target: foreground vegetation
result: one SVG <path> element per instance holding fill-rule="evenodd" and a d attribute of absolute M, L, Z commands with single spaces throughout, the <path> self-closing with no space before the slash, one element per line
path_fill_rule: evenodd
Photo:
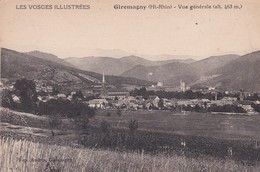
<path fill-rule="evenodd" d="M 19 171 L 23 172 L 46 171 L 78 172 L 83 171 L 137 171 L 181 171 L 229 171 L 260 171 L 260 165 L 252 166 L 248 166 L 240 164 L 231 160 L 222 160 L 206 157 L 200 157 L 195 159 L 177 155 L 167 156 L 162 154 L 158 155 L 150 155 L 142 153 L 140 154 L 131 152 L 129 153 L 104 150 L 74 148 L 70 147 L 36 143 L 24 140 L 15 140 L 11 138 L 0 138 L 0 157 L 1 155 L 0 164 L 0 171 L 8 172 L 11 171 Z"/>
<path fill-rule="evenodd" d="M 258 123 L 259 119 L 255 116 L 240 116 L 212 115 L 206 116 L 198 114 L 176 115 L 172 115 L 170 111 L 164 113 L 158 116 L 159 111 L 154 111 L 147 114 L 146 111 L 122 111 L 120 116 L 116 111 L 109 111 L 110 116 L 107 116 L 107 111 L 97 111 L 97 115 L 91 119 L 90 124 L 85 129 L 76 127 L 79 123 L 72 123 L 66 119 L 59 120 L 62 124 L 53 128 L 48 122 L 48 116 L 39 116 L 26 113 L 17 112 L 6 109 L 2 109 L 0 117 L 5 126 L 2 127 L 6 134 L 7 131 L 23 134 L 27 134 L 25 138 L 39 142 L 40 139 L 44 143 L 63 145 L 62 143 L 76 144 L 90 148 L 95 148 L 125 151 L 137 151 L 141 152 L 143 150 L 152 154 L 157 154 L 164 153 L 170 155 L 179 155 L 183 153 L 187 156 L 191 157 L 195 157 L 199 155 L 210 156 L 224 159 L 230 155 L 229 149 L 232 149 L 232 158 L 233 160 L 246 162 L 250 164 L 254 164 L 260 161 L 259 135 L 257 131 Z M 218 123 L 226 120 L 230 121 L 233 128 L 218 128 Z M 239 132 L 239 126 L 234 124 L 239 124 L 243 127 L 244 131 L 255 131 L 251 136 L 248 132 L 246 136 Z M 197 124 L 194 126 L 192 122 Z M 158 118 L 162 116 L 165 118 Z"/>

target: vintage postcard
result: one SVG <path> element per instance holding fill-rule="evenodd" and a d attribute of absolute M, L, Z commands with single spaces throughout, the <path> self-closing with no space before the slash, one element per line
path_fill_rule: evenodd
<path fill-rule="evenodd" d="M 260 19 L 260 2 L 256 0 L 84 0 L 0 0 L 0 45 L 1 49 L 0 116 L 0 172 L 178 172 L 190 172 L 260 171 Z"/>

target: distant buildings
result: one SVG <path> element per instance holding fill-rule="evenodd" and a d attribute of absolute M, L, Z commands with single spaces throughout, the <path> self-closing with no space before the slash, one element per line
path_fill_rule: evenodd
<path fill-rule="evenodd" d="M 94 108 L 105 109 L 105 108 L 108 103 L 109 102 L 105 99 L 94 99 L 89 101 L 89 105 L 88 106 L 92 108 Z"/>

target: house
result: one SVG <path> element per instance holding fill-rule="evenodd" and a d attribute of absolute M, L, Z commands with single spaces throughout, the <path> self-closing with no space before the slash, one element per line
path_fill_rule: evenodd
<path fill-rule="evenodd" d="M 89 107 L 94 108 L 105 109 L 106 104 L 108 104 L 108 101 L 105 99 L 94 99 L 89 101 L 89 106 L 88 104 Z"/>
<path fill-rule="evenodd" d="M 125 99 L 130 102 L 132 101 L 136 101 L 136 98 L 132 96 L 129 96 Z"/>
<path fill-rule="evenodd" d="M 124 99 L 128 97 L 129 96 L 129 92 L 127 90 L 123 89 L 112 89 L 108 90 L 106 98 L 109 99 L 115 100 L 116 99 Z"/>
<path fill-rule="evenodd" d="M 215 87 L 209 87 L 208 90 L 210 91 L 214 91 L 215 89 Z"/>
<path fill-rule="evenodd" d="M 41 101 L 43 102 L 47 102 L 51 99 L 47 96 L 43 96 L 42 98 L 41 96 Z"/>
<path fill-rule="evenodd" d="M 57 94 L 57 97 L 60 99 L 67 99 L 66 95 L 64 94 Z"/>
<path fill-rule="evenodd" d="M 251 106 L 252 102 L 248 101 L 240 101 L 239 104 L 239 106 L 243 108 L 247 113 L 251 114 L 255 113 L 255 111 L 253 107 Z"/>
<path fill-rule="evenodd" d="M 20 103 L 20 98 L 18 96 L 14 95 L 12 95 L 12 98 L 15 103 Z"/>
<path fill-rule="evenodd" d="M 43 100 L 42 97 L 42 96 L 37 96 L 37 98 L 40 102 L 41 101 Z"/>
<path fill-rule="evenodd" d="M 146 105 L 145 105 L 147 109 L 151 109 L 149 108 L 154 107 L 158 108 L 159 107 L 158 102 L 159 104 L 160 98 L 157 96 L 149 96 L 147 100 L 146 101 Z"/>
<path fill-rule="evenodd" d="M 149 103 L 146 103 L 145 108 L 149 110 L 152 109 L 153 105 L 151 102 L 147 102 Z"/>
<path fill-rule="evenodd" d="M 171 100 L 164 98 L 163 97 L 163 101 L 164 107 L 171 107 L 175 105 L 175 103 Z"/>
<path fill-rule="evenodd" d="M 143 96 L 135 96 L 135 99 L 138 100 L 144 100 Z"/>
<path fill-rule="evenodd" d="M 220 104 L 223 105 L 227 105 L 227 104 L 231 105 L 236 104 L 234 103 L 238 100 L 237 99 L 236 97 L 224 97 L 220 100 Z"/>
<path fill-rule="evenodd" d="M 188 106 L 189 104 L 192 108 L 193 107 L 197 104 L 193 101 L 187 100 L 177 100 L 176 104 L 179 105 Z"/>
<path fill-rule="evenodd" d="M 68 95 L 67 100 L 71 100 L 70 101 L 73 99 L 72 95 Z"/>
<path fill-rule="evenodd" d="M 52 93 L 53 91 L 53 87 L 52 86 L 48 86 L 47 85 L 46 90 L 48 93 Z"/>

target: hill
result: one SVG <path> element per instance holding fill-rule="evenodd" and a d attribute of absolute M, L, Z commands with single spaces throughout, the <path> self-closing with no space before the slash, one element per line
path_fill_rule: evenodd
<path fill-rule="evenodd" d="M 31 52 L 26 52 L 26 54 L 34 56 L 42 59 L 51 61 L 57 63 L 61 64 L 65 66 L 71 67 L 75 67 L 73 65 L 65 61 L 66 60 L 61 59 L 56 56 L 52 54 L 42 52 L 38 51 L 29 51 Z"/>
<path fill-rule="evenodd" d="M 72 57 L 65 59 L 66 61 L 82 70 L 95 71 L 93 72 L 103 73 L 103 72 L 110 75 L 114 75 L 118 76 L 122 74 L 128 70 L 138 65 L 149 66 L 157 65 L 161 65 L 174 62 L 178 62 L 189 63 L 195 61 L 191 59 L 185 59 L 183 60 L 177 59 L 162 61 L 152 61 L 136 56 L 130 55 L 132 56 L 127 56 L 119 58 L 107 57 L 88 57 L 76 58 Z"/>
<path fill-rule="evenodd" d="M 149 66 L 139 65 L 123 73 L 122 76 L 132 77 L 156 82 L 161 81 L 165 83 L 167 85 L 175 86 L 179 85 L 180 80 L 182 80 L 188 84 L 193 84 L 191 83 L 195 82 L 205 75 L 208 75 L 208 72 L 212 70 L 222 66 L 235 59 L 239 56 L 236 55 L 226 55 L 222 56 L 214 56 L 198 61 L 191 63 L 186 63 L 174 62 L 162 64 L 160 64 L 153 66 Z"/>
<path fill-rule="evenodd" d="M 239 57 L 238 55 L 232 54 L 227 54 L 229 55 L 216 56 L 212 56 L 193 63 L 192 64 L 193 68 L 194 67 L 195 72 L 196 72 L 201 75 L 206 75 L 211 71 L 218 68 L 223 66 Z"/>
<path fill-rule="evenodd" d="M 215 85 L 220 85 L 221 88 L 227 90 L 235 90 L 256 91 L 260 92 L 260 51 L 250 53 L 235 59 L 235 60 L 231 61 L 225 65 L 224 65 L 209 72 L 209 74 L 214 75 L 219 75 L 219 76 L 205 83 L 205 84 L 210 85 L 208 84 Z"/>
<path fill-rule="evenodd" d="M 132 77 L 156 82 L 160 81 L 164 82 L 165 85 L 178 86 L 180 80 L 186 81 L 185 82 L 194 88 L 207 87 L 216 87 L 222 90 L 235 90 L 239 91 L 241 89 L 248 91 L 260 91 L 260 51 L 252 53 L 242 56 L 232 54 L 220 56 L 212 56 L 205 59 L 188 64 L 180 63 L 170 63 L 162 65 L 149 66 L 139 65 L 123 73 L 122 76 Z"/>
<path fill-rule="evenodd" d="M 186 82 L 187 83 L 191 83 L 195 81 L 195 80 L 200 78 L 199 77 L 196 73 L 193 72 L 194 70 L 192 66 L 188 64 L 176 62 L 172 62 L 174 63 L 170 63 L 161 65 L 151 66 L 147 66 L 139 65 L 123 73 L 122 76 L 128 77 L 132 77 L 145 80 L 157 82 L 160 81 L 167 85 L 175 86 L 179 85 L 180 80 L 182 80 Z"/>
<path fill-rule="evenodd" d="M 142 64 L 146 63 L 145 60 L 134 56 L 130 57 L 132 58 L 129 57 L 118 59 L 110 57 L 93 57 L 73 58 L 69 58 L 65 59 L 66 61 L 83 70 L 94 71 L 98 73 L 103 73 L 110 75 L 116 75 L 120 74 L 125 70 L 127 70 L 131 68 L 140 63 Z"/>
<path fill-rule="evenodd" d="M 6 79 L 13 80 L 24 77 L 31 79 L 38 80 L 43 80 L 56 85 L 65 84 L 78 84 L 87 85 L 95 83 L 99 83 L 103 75 L 97 73 L 86 71 L 81 70 L 59 64 L 52 61 L 46 60 L 30 55 L 12 50 L 7 49 L 5 48 L 1 48 L 1 77 Z M 106 81 L 110 84 L 115 85 L 128 84 L 145 85 L 149 85 L 153 82 L 144 81 L 132 78 L 126 78 L 114 76 L 106 76 Z"/>

